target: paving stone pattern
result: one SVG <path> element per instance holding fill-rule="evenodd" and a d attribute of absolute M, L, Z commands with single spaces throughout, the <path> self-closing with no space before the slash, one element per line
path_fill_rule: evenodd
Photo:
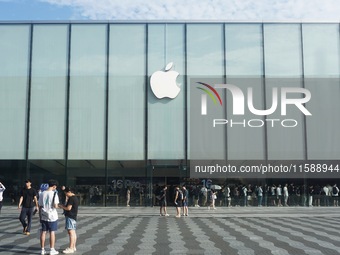
<path fill-rule="evenodd" d="M 199 215 L 179 218 L 158 216 L 155 210 L 153 215 L 144 214 L 138 215 L 111 215 L 107 213 L 79 214 L 77 235 L 78 237 L 76 254 L 107 255 L 117 254 L 121 255 L 136 254 L 144 255 L 155 254 L 192 254 L 265 255 L 301 255 L 305 254 L 312 255 L 340 254 L 340 216 L 331 216 L 308 213 L 308 216 L 299 216 L 285 215 L 274 217 L 269 217 L 265 214 L 257 214 L 255 218 L 249 214 L 238 218 L 235 211 L 233 216 L 223 216 L 223 214 L 203 216 Z M 17 215 L 8 213 L 0 215 L 0 253 L 8 255 L 15 254 L 40 254 L 38 234 L 39 225 L 37 216 L 33 218 L 32 232 L 30 236 L 23 235 L 21 226 Z M 56 247 L 60 252 L 67 247 L 68 237 L 65 230 L 63 216 L 60 215 L 59 228 L 56 237 L 57 241 Z M 106 209 L 100 209 L 103 213 Z"/>

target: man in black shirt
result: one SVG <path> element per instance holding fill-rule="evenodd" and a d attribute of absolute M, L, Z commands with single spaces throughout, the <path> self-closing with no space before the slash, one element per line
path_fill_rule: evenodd
<path fill-rule="evenodd" d="M 28 178 L 25 182 L 25 186 L 22 190 L 20 194 L 19 204 L 18 205 L 18 209 L 22 209 L 20 214 L 19 219 L 23 227 L 23 234 L 26 235 L 30 235 L 32 217 L 34 209 L 34 207 L 39 208 L 38 203 L 37 197 L 37 193 L 35 189 L 31 187 L 31 182 Z M 26 223 L 26 219 L 27 217 L 27 221 Z"/>
<path fill-rule="evenodd" d="M 78 209 L 79 202 L 73 191 L 70 187 L 66 187 L 64 191 L 66 196 L 66 206 L 62 204 L 59 204 L 59 207 L 63 209 L 65 212 L 65 229 L 67 229 L 69 237 L 70 244 L 69 247 L 64 250 L 63 253 L 74 253 L 76 250 L 76 242 L 77 238 L 76 233 L 76 223 L 77 219 Z"/>

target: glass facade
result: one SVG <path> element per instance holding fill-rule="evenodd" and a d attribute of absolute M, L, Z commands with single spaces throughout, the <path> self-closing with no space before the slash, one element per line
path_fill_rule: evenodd
<path fill-rule="evenodd" d="M 235 84 L 243 90 L 252 87 L 255 109 L 268 109 L 272 104 L 272 90 L 289 87 L 309 89 L 314 99 L 303 105 L 313 113 L 313 118 L 307 118 L 297 107 L 290 109 L 290 116 L 300 124 L 294 128 L 270 128 L 263 126 L 254 129 L 248 126 L 241 129 L 227 127 L 216 136 L 214 149 L 207 151 L 202 150 L 198 157 L 214 157 L 232 160 L 338 160 L 340 156 L 340 132 L 338 128 L 340 121 L 340 82 L 340 23 L 225 23 L 221 22 L 201 23 L 197 22 L 148 23 L 0 23 L 0 180 L 12 188 L 11 193 L 15 195 L 25 178 L 31 178 L 36 186 L 53 177 L 62 184 L 76 186 L 82 205 L 124 205 L 126 201 L 126 190 L 131 189 L 131 205 L 152 205 L 155 201 L 155 191 L 160 185 L 201 184 L 208 180 L 195 180 L 190 177 L 189 167 L 191 158 L 190 137 L 190 100 L 189 86 L 192 78 L 213 78 L 220 83 Z M 178 97 L 158 99 L 150 88 L 150 76 L 157 71 L 164 70 L 170 62 L 174 63 L 172 69 L 178 72 L 177 82 L 181 90 Z M 240 183 L 250 182 L 254 184 L 272 182 L 263 178 L 252 180 L 233 180 L 226 178 L 213 180 L 213 184 Z M 232 115 L 233 101 L 231 93 L 222 92 L 227 105 L 220 111 L 227 117 Z M 279 111 L 270 114 L 270 119 L 278 119 L 282 117 Z M 242 118 L 253 118 L 252 114 L 247 110 Z M 337 181 L 325 179 L 320 185 L 332 183 Z M 264 115 L 256 118 L 265 122 L 269 117 Z M 299 181 L 306 184 L 308 178 Z"/>

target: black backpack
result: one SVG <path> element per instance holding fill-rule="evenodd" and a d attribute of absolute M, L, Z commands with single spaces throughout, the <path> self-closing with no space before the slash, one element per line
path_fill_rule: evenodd
<path fill-rule="evenodd" d="M 332 191 L 333 195 L 335 195 L 339 192 L 338 191 L 337 187 L 334 186 Z"/>

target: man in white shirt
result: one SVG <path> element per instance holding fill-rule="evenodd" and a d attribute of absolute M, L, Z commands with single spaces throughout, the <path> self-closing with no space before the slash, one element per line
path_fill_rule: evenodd
<path fill-rule="evenodd" d="M 48 230 L 50 237 L 50 250 L 49 254 L 54 255 L 60 253 L 54 249 L 55 241 L 55 231 L 57 231 L 58 225 L 58 214 L 57 210 L 59 202 L 59 198 L 56 190 L 58 183 L 56 180 L 49 180 L 48 183 L 49 187 L 46 191 L 42 192 L 39 198 L 39 208 L 40 208 L 39 212 L 41 225 L 42 229 L 40 237 L 41 249 L 41 253 L 42 255 L 46 254 L 45 249 L 45 244 L 46 234 Z"/>
<path fill-rule="evenodd" d="M 288 201 L 289 195 L 288 188 L 288 184 L 286 184 L 283 189 L 284 202 L 284 206 L 288 206 Z"/>

